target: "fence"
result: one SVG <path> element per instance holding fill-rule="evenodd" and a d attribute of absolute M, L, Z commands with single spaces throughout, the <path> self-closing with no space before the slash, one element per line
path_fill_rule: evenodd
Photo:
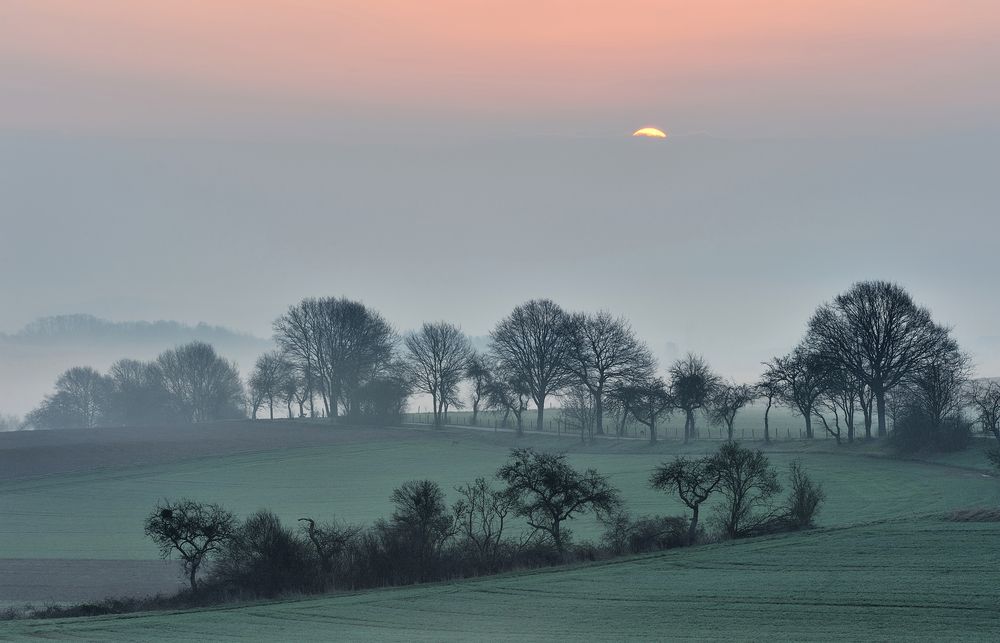
<path fill-rule="evenodd" d="M 525 411 L 522 417 L 523 431 L 528 432 L 579 436 L 581 432 L 579 426 L 573 426 L 560 417 L 558 408 L 546 408 L 546 415 L 556 416 L 546 418 L 542 427 L 538 427 L 536 412 L 532 410 Z M 813 426 L 814 438 L 807 437 L 804 427 L 791 427 L 772 423 L 769 433 L 771 441 L 822 440 L 836 439 L 821 427 Z M 611 418 L 606 418 L 603 426 L 605 438 L 648 439 L 648 428 L 634 421 L 626 422 L 623 431 L 619 434 L 620 423 Z M 517 419 L 510 413 L 505 424 L 503 411 L 480 411 L 474 428 L 481 430 L 517 430 Z M 696 440 L 728 440 L 728 431 L 725 426 L 706 424 L 696 427 Z M 471 411 L 449 412 L 443 419 L 442 426 L 459 427 L 473 427 Z M 743 427 L 735 426 L 733 434 L 734 439 L 755 441 L 764 439 L 763 427 Z M 657 427 L 657 439 L 683 440 L 683 427 L 669 422 Z M 434 417 L 431 412 L 419 412 L 404 414 L 404 420 L 410 424 L 433 425 Z M 846 440 L 846 429 L 841 437 Z"/>

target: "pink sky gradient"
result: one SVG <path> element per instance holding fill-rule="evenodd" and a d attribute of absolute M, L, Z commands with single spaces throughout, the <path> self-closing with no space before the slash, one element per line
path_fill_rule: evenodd
<path fill-rule="evenodd" d="M 472 130 L 480 123 L 527 122 L 550 133 L 629 131 L 644 124 L 743 136 L 898 131 L 967 126 L 989 122 L 1000 103 L 996 80 L 1000 73 L 1000 4 L 992 0 L 835 0 L 761 1 L 731 0 L 602 2 L 538 0 L 414 2 L 410 0 L 210 0 L 6 0 L 0 27 L 0 128 L 7 130 L 170 130 L 235 121 L 264 124 L 303 115 L 336 120 L 373 112 L 402 128 L 421 119 L 460 120 Z"/>

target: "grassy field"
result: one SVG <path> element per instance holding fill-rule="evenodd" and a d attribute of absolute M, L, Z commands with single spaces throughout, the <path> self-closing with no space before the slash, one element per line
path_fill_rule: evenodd
<path fill-rule="evenodd" d="M 994 640 L 1000 624 L 996 587 L 1000 584 L 1000 555 L 994 544 L 1000 536 L 999 523 L 954 523 L 923 517 L 800 533 L 663 553 L 567 569 L 557 569 L 446 584 L 359 593 L 353 595 L 176 613 L 12 623 L 0 627 L 0 637 L 108 640 L 330 640 L 664 639 L 789 640 Z"/>
<path fill-rule="evenodd" d="M 878 624 L 903 623 L 927 639 L 943 633 L 973 634 L 994 622 L 983 606 L 999 607 L 988 587 L 997 580 L 995 542 L 1000 525 L 946 523 L 932 517 L 954 508 L 998 505 L 1000 487 L 979 447 L 929 460 L 892 459 L 877 443 L 838 447 L 831 442 L 785 441 L 764 449 L 780 471 L 797 458 L 828 491 L 818 531 L 707 547 L 566 570 L 552 570 L 478 581 L 241 608 L 145 617 L 0 625 L 0 637 L 44 636 L 94 638 L 223 638 L 240 633 L 272 638 L 491 638 L 495 635 L 536 638 L 592 633 L 598 638 L 736 636 L 752 631 L 757 638 L 828 638 L 811 628 L 821 618 L 825 634 L 850 637 Z M 75 433 L 0 437 L 0 465 L 20 463 L 0 478 L 0 602 L 80 600 L 99 596 L 78 592 L 137 593 L 177 586 L 153 565 L 158 553 L 142 534 L 142 519 L 158 498 L 187 496 L 223 504 L 241 515 L 269 507 L 290 523 L 305 515 L 364 523 L 389 514 L 391 489 L 407 479 L 436 479 L 447 491 L 480 475 L 491 476 L 514 445 L 566 452 L 573 463 L 609 474 L 634 513 L 682 513 L 678 503 L 647 488 L 648 474 L 656 464 L 678 453 L 698 454 L 717 447 L 715 440 L 686 446 L 669 440 L 653 447 L 640 440 L 602 440 L 587 446 L 574 437 L 449 429 L 357 429 L 293 422 L 224 424 L 179 434 Z M 599 539 L 602 528 L 587 516 L 571 524 L 576 540 Z M 66 578 L 66 570 L 83 570 L 93 579 Z M 23 463 L 29 455 L 37 461 L 37 476 Z"/>
<path fill-rule="evenodd" d="M 394 487 L 409 479 L 431 478 L 448 490 L 477 476 L 491 476 L 515 444 L 568 451 L 574 465 L 592 467 L 610 476 L 635 513 L 680 513 L 680 504 L 647 488 L 651 468 L 683 447 L 668 442 L 653 449 L 643 442 L 607 441 L 585 448 L 572 439 L 530 435 L 518 441 L 513 435 L 446 430 L 387 430 L 371 441 L 352 439 L 333 444 L 213 456 L 155 465 L 108 467 L 92 471 L 0 482 L 0 558 L 115 559 L 156 559 L 156 550 L 142 533 L 142 520 L 158 498 L 186 496 L 222 504 L 241 515 L 266 507 L 292 522 L 303 515 L 324 518 L 335 515 L 349 522 L 367 523 L 390 512 L 389 496 Z M 979 471 L 954 463 L 946 465 L 902 461 L 869 456 L 865 447 L 836 449 L 832 444 L 810 445 L 798 442 L 774 445 L 768 453 L 781 471 L 795 458 L 803 458 L 809 471 L 827 487 L 829 499 L 820 518 L 823 525 L 843 525 L 934 510 L 994 503 L 1000 500 L 1000 485 Z M 602 531 L 595 520 L 584 518 L 571 525 L 578 538 L 596 539 Z M 986 468 L 985 460 L 973 452 L 965 455 L 968 465 Z M 715 444 L 695 444 L 687 452 L 714 448 Z M 328 428 L 354 439 L 349 428 Z"/>

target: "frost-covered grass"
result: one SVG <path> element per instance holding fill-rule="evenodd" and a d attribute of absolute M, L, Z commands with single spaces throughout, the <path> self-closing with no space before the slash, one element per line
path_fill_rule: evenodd
<path fill-rule="evenodd" d="M 48 621 L 23 621 L 0 625 L 0 636 L 116 640 L 223 640 L 237 637 L 256 640 L 432 640 L 565 639 L 594 640 L 707 638 L 733 640 L 950 640 L 991 640 L 1000 626 L 996 588 L 1000 582 L 1000 555 L 995 545 L 1000 535 L 1000 523 L 952 523 L 933 516 L 818 530 L 694 548 L 570 568 L 554 569 L 453 583 L 366 592 L 358 594 L 184 612 Z"/>
<path fill-rule="evenodd" d="M 325 519 L 334 515 L 351 522 L 367 523 L 388 513 L 391 489 L 407 479 L 430 478 L 448 490 L 479 475 L 490 477 L 514 445 L 569 451 L 571 460 L 580 467 L 593 467 L 613 478 L 634 513 L 680 513 L 680 504 L 647 488 L 651 468 L 680 450 L 693 453 L 717 447 L 715 442 L 685 447 L 669 442 L 652 448 L 644 443 L 604 441 L 594 446 L 580 446 L 576 440 L 551 436 L 528 436 L 520 440 L 509 434 L 455 430 L 401 430 L 381 433 L 372 441 L 353 439 L 336 444 L 296 448 L 286 439 L 281 448 L 138 467 L 117 466 L 79 474 L 63 474 L 0 483 L 0 558 L 107 559 L 154 559 L 158 553 L 142 534 L 142 520 L 158 498 L 186 496 L 222 504 L 241 515 L 266 507 L 291 522 L 304 515 Z M 1000 482 L 986 475 L 988 465 L 980 453 L 971 452 L 945 463 L 900 461 L 879 456 L 878 448 L 862 445 L 840 448 L 830 443 L 778 443 L 768 453 L 782 473 L 792 459 L 800 458 L 812 475 L 826 486 L 828 499 L 818 520 L 825 527 L 999 503 Z M 584 517 L 571 525 L 577 539 L 598 539 L 602 530 L 596 521 Z M 330 428 L 334 431 L 361 431 L 365 429 Z"/>

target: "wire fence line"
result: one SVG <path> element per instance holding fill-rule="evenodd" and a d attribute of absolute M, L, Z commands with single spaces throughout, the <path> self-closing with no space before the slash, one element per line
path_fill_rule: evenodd
<path fill-rule="evenodd" d="M 517 430 L 517 422 L 513 414 L 509 414 L 504 423 L 504 413 L 500 411 L 480 411 L 474 425 L 471 412 L 460 411 L 447 414 L 442 420 L 441 426 L 458 428 L 469 427 L 480 429 Z M 559 417 L 545 419 L 543 427 L 539 427 L 534 410 L 526 411 L 522 419 L 522 429 L 527 432 L 580 436 L 581 428 Z M 814 427 L 814 437 L 808 437 L 803 427 L 792 428 L 784 424 L 772 424 L 769 431 L 771 441 L 784 440 L 788 441 L 807 440 L 835 440 L 834 436 L 821 428 Z M 649 439 L 648 428 L 634 421 L 625 423 L 624 430 L 619 433 L 620 423 L 609 418 L 604 421 L 604 438 Z M 729 439 L 727 427 L 706 423 L 696 427 L 696 439 L 724 441 Z M 733 439 L 755 441 L 764 439 L 764 427 L 734 427 Z M 683 427 L 669 424 L 657 427 L 657 439 L 683 440 Z M 404 414 L 406 423 L 434 426 L 434 413 L 418 412 Z M 842 439 L 846 439 L 846 429 L 842 429 Z M 584 430 L 587 436 L 591 435 L 590 430 Z M 559 413 L 556 407 L 551 410 Z"/>

